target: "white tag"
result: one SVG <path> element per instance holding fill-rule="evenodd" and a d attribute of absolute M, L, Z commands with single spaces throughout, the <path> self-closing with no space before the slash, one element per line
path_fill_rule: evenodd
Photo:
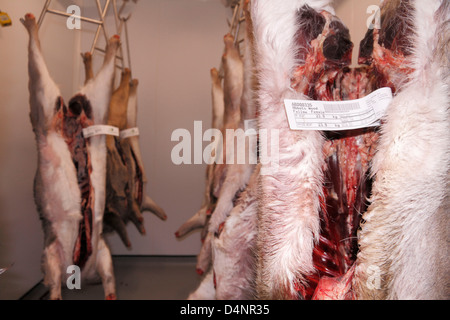
<path fill-rule="evenodd" d="M 120 138 L 123 139 L 130 137 L 137 136 L 139 135 L 139 130 L 136 126 L 135 128 L 131 128 L 123 130 L 120 131 Z"/>
<path fill-rule="evenodd" d="M 119 136 L 119 129 L 116 127 L 108 125 L 92 125 L 82 130 L 84 138 L 88 138 L 92 136 L 99 135 L 106 135 Z"/>
<path fill-rule="evenodd" d="M 244 130 L 246 135 L 253 135 L 257 134 L 258 128 L 257 123 L 257 119 L 247 119 L 249 120 L 244 120 Z"/>
<path fill-rule="evenodd" d="M 284 101 L 290 128 L 293 130 L 314 130 L 333 131 L 354 129 L 381 125 L 379 119 L 384 115 L 386 109 L 392 100 L 392 92 L 390 88 L 383 87 L 360 99 L 341 101 L 292 100 L 286 98 Z"/>

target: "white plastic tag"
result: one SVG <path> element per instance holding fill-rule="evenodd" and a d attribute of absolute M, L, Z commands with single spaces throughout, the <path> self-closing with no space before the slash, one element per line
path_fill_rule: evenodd
<path fill-rule="evenodd" d="M 338 101 L 295 100 L 285 99 L 285 106 L 290 128 L 293 130 L 314 130 L 333 131 L 355 129 L 380 125 L 380 119 L 384 114 L 386 109 L 392 100 L 392 92 L 390 88 L 384 87 L 375 91 L 363 98 L 354 100 Z"/>
<path fill-rule="evenodd" d="M 120 138 L 123 139 L 139 135 L 139 129 L 136 127 L 132 128 L 131 128 L 123 130 L 120 131 Z"/>
<path fill-rule="evenodd" d="M 97 135 L 106 135 L 119 136 L 119 129 L 116 127 L 108 125 L 92 125 L 82 130 L 84 138 L 88 138 Z"/>

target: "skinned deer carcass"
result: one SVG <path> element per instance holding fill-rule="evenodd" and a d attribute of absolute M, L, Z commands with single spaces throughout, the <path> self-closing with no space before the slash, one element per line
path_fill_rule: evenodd
<path fill-rule="evenodd" d="M 99 275 L 102 281 L 106 299 L 116 299 L 115 284 L 111 254 L 102 236 L 102 224 L 105 200 L 106 150 L 104 136 L 99 135 L 83 138 L 82 129 L 92 125 L 105 123 L 106 119 L 114 74 L 115 53 L 119 45 L 119 37 L 115 36 L 109 40 L 103 65 L 97 75 L 83 87 L 69 102 L 68 108 L 64 103 L 58 88 L 50 76 L 42 55 L 35 18 L 32 14 L 27 14 L 22 21 L 30 36 L 28 49 L 29 59 L 28 67 L 29 75 L 30 107 L 30 117 L 37 144 L 38 154 L 38 166 L 34 183 L 35 202 L 42 222 L 45 236 L 43 258 L 44 283 L 50 287 L 50 299 L 61 299 L 61 282 L 67 276 L 66 270 L 69 265 L 78 265 L 81 269 L 82 279 L 91 279 Z"/>
<path fill-rule="evenodd" d="M 257 289 L 259 298 L 361 299 L 376 298 L 404 299 L 411 298 L 449 298 L 448 229 L 448 174 L 449 168 L 448 63 L 447 42 L 449 11 L 448 2 L 436 0 L 426 4 L 420 1 L 384 1 L 381 10 L 381 28 L 369 30 L 361 44 L 359 61 L 368 65 L 354 69 L 349 68 L 352 46 L 347 28 L 333 14 L 329 1 L 278 1 L 259 0 L 252 3 L 258 59 L 260 116 L 260 128 L 280 129 L 279 167 L 273 170 L 268 166 L 260 181 L 261 190 L 259 215 Z M 323 133 L 312 131 L 289 131 L 283 107 L 283 99 L 343 100 L 360 98 L 383 86 L 391 87 L 394 96 L 380 127 Z"/>

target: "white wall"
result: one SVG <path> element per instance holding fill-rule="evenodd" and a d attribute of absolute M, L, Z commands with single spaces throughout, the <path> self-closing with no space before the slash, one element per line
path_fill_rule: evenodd
<path fill-rule="evenodd" d="M 170 158 L 171 150 L 176 143 L 171 141 L 171 132 L 178 127 L 192 130 L 194 120 L 201 120 L 209 126 L 211 116 L 209 70 L 213 66 L 218 67 L 223 48 L 222 38 L 228 28 L 226 22 L 229 11 L 217 0 L 147 0 L 138 2 L 129 24 L 133 76 L 139 79 L 139 116 L 140 138 L 145 167 L 149 181 L 149 194 L 167 211 L 168 219 L 165 223 L 149 213 L 145 213 L 145 226 L 148 234 L 142 237 L 131 224 L 128 228 L 133 246 L 132 250 L 126 250 L 116 236 L 108 236 L 113 254 L 180 255 L 196 255 L 200 247 L 199 233 L 195 233 L 180 242 L 173 237 L 176 229 L 200 207 L 204 183 L 205 165 L 174 166 Z M 37 161 L 34 137 L 29 119 L 27 59 L 27 32 L 18 20 L 27 12 L 32 12 L 38 17 L 45 0 L 0 0 L 0 9 L 7 12 L 13 20 L 13 26 L 0 28 L 0 60 L 1 64 L 0 81 L 0 268 L 14 263 L 8 271 L 0 276 L 0 299 L 17 299 L 41 279 L 40 260 L 43 244 L 43 235 L 33 199 L 32 185 Z M 43 52 L 52 76 L 59 85 L 65 100 L 69 99 L 84 79 L 81 62 L 80 51 L 89 51 L 92 41 L 92 27 L 83 22 L 81 31 L 67 29 L 65 18 L 47 14 L 40 32 Z M 63 10 L 71 4 L 79 4 L 82 9 L 82 15 L 97 18 L 96 8 L 92 0 L 53 0 L 52 8 Z M 108 19 L 110 35 L 116 33 L 111 19 L 112 7 Z M 99 54 L 94 62 L 102 60 Z"/>

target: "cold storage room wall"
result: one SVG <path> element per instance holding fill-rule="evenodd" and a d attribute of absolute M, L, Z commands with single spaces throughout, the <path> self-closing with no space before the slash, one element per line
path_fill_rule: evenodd
<path fill-rule="evenodd" d="M 138 2 L 128 23 L 133 74 L 140 82 L 138 92 L 140 140 L 144 164 L 148 179 L 148 194 L 166 210 L 169 219 L 165 223 L 149 213 L 144 214 L 147 235 L 141 236 L 132 224 L 128 227 L 133 249 L 127 250 L 115 235 L 107 237 L 114 254 L 147 255 L 196 255 L 200 247 L 199 233 L 195 233 L 181 241 L 174 238 L 175 230 L 200 207 L 204 185 L 205 164 L 174 165 L 171 158 L 171 150 L 177 143 L 170 140 L 174 129 L 185 128 L 193 134 L 194 121 L 202 121 L 205 131 L 211 122 L 210 68 L 219 67 L 223 46 L 222 38 L 228 29 L 226 19 L 231 13 L 217 0 L 147 0 Z M 34 204 L 32 186 L 37 163 L 35 142 L 29 118 L 27 59 L 27 47 L 28 35 L 18 19 L 30 11 L 38 17 L 45 0 L 0 0 L 0 10 L 8 12 L 13 21 L 13 26 L 0 28 L 1 60 L 0 94 L 2 101 L 0 121 L 0 268 L 12 265 L 6 272 L 0 275 L 0 299 L 17 299 L 41 279 L 40 261 L 43 245 L 43 235 L 40 222 Z M 60 87 L 64 98 L 68 99 L 82 85 L 84 74 L 80 52 L 90 50 L 93 38 L 92 25 L 81 22 L 81 30 L 68 30 L 65 17 L 47 15 L 39 32 L 45 59 L 51 74 Z M 94 0 L 54 0 L 51 7 L 64 11 L 71 3 L 81 6 L 83 16 L 98 18 Z M 98 69 L 102 56 L 95 53 L 94 69 Z M 113 26 L 111 9 L 107 16 L 108 25 Z M 110 35 L 114 34 L 114 28 L 108 27 Z"/>

